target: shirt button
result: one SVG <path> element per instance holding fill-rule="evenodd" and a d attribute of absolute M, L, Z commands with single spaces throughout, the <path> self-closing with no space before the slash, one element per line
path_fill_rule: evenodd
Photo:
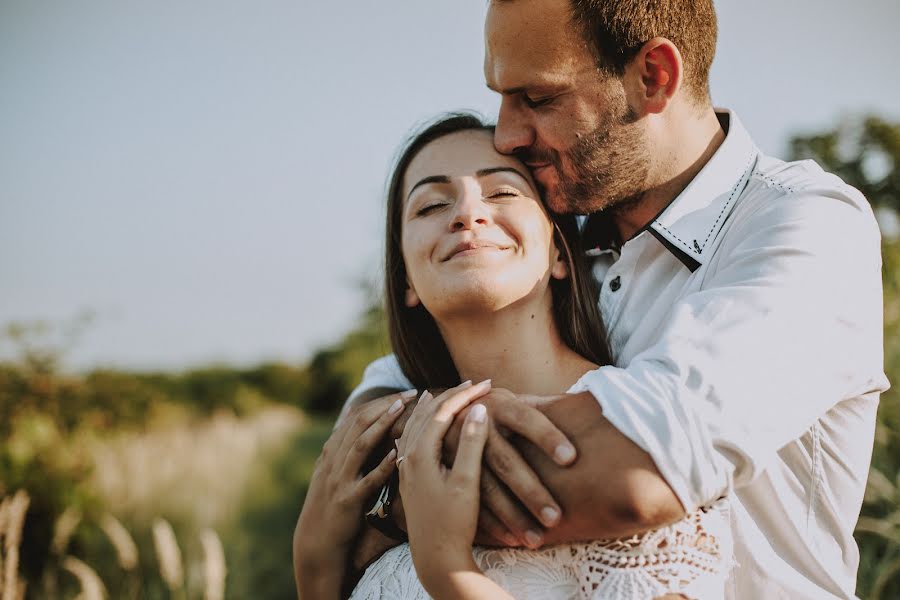
<path fill-rule="evenodd" d="M 612 292 L 615 292 L 619 290 L 621 286 L 621 281 L 620 276 L 616 276 L 610 283 L 610 288 Z"/>

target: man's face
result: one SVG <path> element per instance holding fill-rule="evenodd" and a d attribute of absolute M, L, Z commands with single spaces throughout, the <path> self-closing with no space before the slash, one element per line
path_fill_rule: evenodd
<path fill-rule="evenodd" d="M 628 103 L 629 91 L 621 79 L 599 71 L 594 53 L 571 20 L 569 0 L 502 0 L 491 2 L 486 20 L 485 41 L 485 74 L 487 86 L 503 95 L 494 142 L 499 152 L 518 155 L 531 168 L 551 210 L 560 213 L 590 213 L 613 207 L 622 207 L 641 199 L 650 169 L 647 134 L 644 124 L 635 116 Z"/>

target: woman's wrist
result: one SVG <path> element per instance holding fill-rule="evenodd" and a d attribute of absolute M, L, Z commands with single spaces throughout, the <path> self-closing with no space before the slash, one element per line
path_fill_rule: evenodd
<path fill-rule="evenodd" d="M 462 572 L 481 572 L 474 560 L 472 554 L 471 547 L 465 550 L 449 552 L 446 548 L 439 549 L 416 556 L 415 546 L 411 544 L 417 574 L 426 589 L 445 589 L 452 581 L 454 574 Z"/>
<path fill-rule="evenodd" d="M 297 559 L 295 576 L 297 585 L 298 599 L 303 600 L 321 599 L 323 600 L 332 599 L 336 600 L 340 598 L 343 580 L 346 569 L 346 562 L 343 558 L 339 560 L 334 557 L 317 556 Z"/>

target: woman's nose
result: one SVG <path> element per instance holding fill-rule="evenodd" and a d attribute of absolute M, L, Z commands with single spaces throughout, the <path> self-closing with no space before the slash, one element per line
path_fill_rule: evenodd
<path fill-rule="evenodd" d="M 472 229 L 490 224 L 491 220 L 491 216 L 490 211 L 482 197 L 480 187 L 474 186 L 466 186 L 462 194 L 456 203 L 455 210 L 451 223 L 451 229 L 453 232 L 468 229 Z"/>

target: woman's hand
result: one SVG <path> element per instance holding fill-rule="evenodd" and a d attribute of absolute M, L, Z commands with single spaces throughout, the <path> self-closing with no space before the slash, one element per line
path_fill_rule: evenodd
<path fill-rule="evenodd" d="M 367 458 L 378 445 L 403 410 L 403 399 L 398 395 L 372 401 L 355 409 L 344 418 L 327 441 L 317 462 L 295 531 L 293 545 L 295 577 L 300 598 L 338 598 L 350 548 L 362 524 L 363 505 L 389 478 L 395 467 L 396 450 L 392 450 L 375 469 L 362 477 L 360 471 Z"/>
<path fill-rule="evenodd" d="M 490 379 L 473 386 L 467 382 L 434 398 L 426 391 L 420 399 L 407 424 L 399 441 L 398 469 L 412 556 L 417 575 L 429 594 L 436 598 L 460 598 L 507 597 L 499 587 L 482 575 L 472 557 L 472 546 L 479 515 L 479 487 L 482 455 L 487 437 L 487 413 L 483 404 L 476 404 L 468 412 L 462 431 L 453 468 L 446 468 L 441 461 L 443 439 L 455 416 L 472 402 L 490 390 Z"/>

